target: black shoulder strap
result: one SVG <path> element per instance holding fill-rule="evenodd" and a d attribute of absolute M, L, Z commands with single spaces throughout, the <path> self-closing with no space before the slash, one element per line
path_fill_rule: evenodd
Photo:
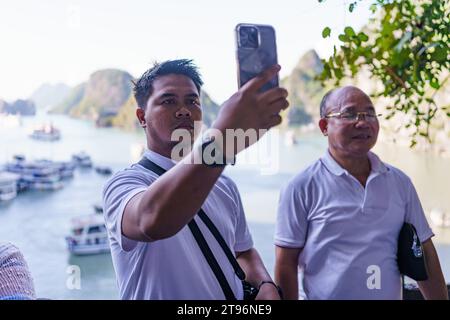
<path fill-rule="evenodd" d="M 193 218 L 188 224 L 188 226 L 197 242 L 202 252 L 221 286 L 227 300 L 236 300 L 236 299 L 221 268 L 208 245 L 196 222 Z M 205 224 L 218 242 L 227 257 L 239 279 L 244 280 L 246 276 L 242 269 L 217 228 L 211 220 L 200 207 L 198 214 L 200 218 Z M 150 171 L 152 171 L 160 176 L 166 172 L 166 170 L 162 168 L 146 157 L 143 157 L 138 163 Z"/>
<path fill-rule="evenodd" d="M 234 269 L 235 273 L 240 280 L 244 280 L 246 276 L 244 272 L 238 263 L 235 257 L 229 248 L 227 244 L 222 236 L 219 231 L 214 224 L 201 208 L 198 213 L 198 214 L 201 219 L 208 228 L 218 242 Z"/>
<path fill-rule="evenodd" d="M 202 252 L 206 260 L 211 268 L 219 283 L 225 296 L 226 300 L 237 300 L 220 266 L 206 241 L 197 224 L 193 218 L 188 224 L 189 229 L 190 229 Z"/>
<path fill-rule="evenodd" d="M 166 170 L 156 164 L 152 161 L 147 158 L 148 157 L 144 157 L 137 163 L 139 164 L 145 168 L 155 173 L 159 176 L 163 175 L 166 171 Z"/>

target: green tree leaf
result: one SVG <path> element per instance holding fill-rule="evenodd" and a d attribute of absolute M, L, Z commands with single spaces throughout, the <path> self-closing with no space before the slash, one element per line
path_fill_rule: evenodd
<path fill-rule="evenodd" d="M 345 26 L 344 33 L 349 37 L 355 36 L 355 33 L 352 27 L 348 26 L 346 28 Z"/>
<path fill-rule="evenodd" d="M 434 48 L 434 52 L 431 55 L 432 60 L 434 60 L 441 63 L 448 61 L 448 50 L 440 46 L 438 46 Z"/>
<path fill-rule="evenodd" d="M 322 37 L 324 38 L 329 37 L 331 33 L 331 29 L 329 27 L 325 27 L 322 32 Z"/>
<path fill-rule="evenodd" d="M 339 40 L 343 42 L 349 42 L 349 37 L 348 39 L 347 35 L 343 34 L 340 34 L 338 37 Z"/>
<path fill-rule="evenodd" d="M 350 4 L 349 7 L 349 11 L 352 12 L 353 12 L 354 8 L 355 10 L 356 2 L 354 2 Z"/>
<path fill-rule="evenodd" d="M 368 40 L 369 39 L 367 35 L 363 32 L 360 32 L 358 35 L 359 40 L 362 42 L 364 42 Z"/>
<path fill-rule="evenodd" d="M 439 81 L 436 79 L 432 79 L 430 82 L 430 86 L 435 89 L 439 89 L 440 87 Z"/>

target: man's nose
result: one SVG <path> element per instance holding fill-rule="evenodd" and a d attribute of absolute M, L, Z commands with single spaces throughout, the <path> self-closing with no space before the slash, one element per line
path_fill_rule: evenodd
<path fill-rule="evenodd" d="M 359 114 L 357 119 L 355 123 L 355 127 L 362 128 L 369 127 L 370 124 L 368 118 L 364 115 Z"/>
<path fill-rule="evenodd" d="M 183 106 L 183 107 L 180 108 L 176 113 L 176 117 L 179 118 L 190 118 L 191 116 L 191 112 L 187 109 L 189 108 L 187 108 Z"/>

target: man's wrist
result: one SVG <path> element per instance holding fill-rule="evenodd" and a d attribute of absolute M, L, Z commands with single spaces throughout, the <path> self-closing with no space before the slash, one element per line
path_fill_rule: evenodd
<path fill-rule="evenodd" d="M 223 141 L 221 141 L 221 136 L 216 134 L 212 134 L 210 131 L 206 131 L 200 138 L 198 142 L 199 146 L 196 151 L 200 153 L 201 160 L 201 164 L 202 163 L 208 166 L 217 167 L 222 167 L 228 164 L 235 165 L 236 159 L 234 152 L 231 156 L 227 156 L 224 151 Z"/>
<path fill-rule="evenodd" d="M 269 280 L 264 280 L 266 281 L 261 281 L 259 285 L 258 286 L 258 290 L 261 290 L 261 287 L 264 285 L 270 285 L 274 287 L 277 291 L 281 299 L 282 297 L 283 299 L 282 291 L 280 287 L 274 282 Z"/>

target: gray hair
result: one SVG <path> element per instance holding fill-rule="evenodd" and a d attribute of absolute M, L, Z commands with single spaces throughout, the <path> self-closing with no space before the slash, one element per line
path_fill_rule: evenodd
<path fill-rule="evenodd" d="M 336 89 L 331 89 L 324 95 L 320 103 L 320 117 L 323 118 L 326 116 L 326 110 L 328 102 L 329 99 L 332 94 Z"/>

